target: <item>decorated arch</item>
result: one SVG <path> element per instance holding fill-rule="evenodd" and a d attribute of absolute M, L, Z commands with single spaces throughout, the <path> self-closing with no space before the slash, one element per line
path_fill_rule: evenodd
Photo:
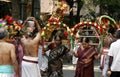
<path fill-rule="evenodd" d="M 72 49 L 73 47 L 74 41 L 73 37 L 74 38 L 77 32 L 77 30 L 81 28 L 81 29 L 86 26 L 93 27 L 94 27 L 94 28 L 96 35 L 94 36 L 100 40 L 100 36 L 99 38 L 100 34 L 99 36 L 99 30 L 100 28 L 96 22 L 81 22 L 77 24 L 72 28 L 71 29 L 71 43 L 70 41 Z M 89 37 L 90 37 L 90 36 L 89 35 Z"/>
<path fill-rule="evenodd" d="M 97 22 L 100 27 L 101 32 L 99 33 L 102 35 L 106 33 L 111 27 L 115 29 L 118 29 L 119 27 L 116 22 L 112 17 L 105 15 L 101 15 L 103 16 L 98 17 Z"/>
<path fill-rule="evenodd" d="M 97 32 L 100 28 L 96 22 L 81 22 L 77 24 L 71 29 L 71 31 L 72 35 L 76 34 L 78 28 L 81 28 L 85 26 L 91 26 L 95 28 Z"/>

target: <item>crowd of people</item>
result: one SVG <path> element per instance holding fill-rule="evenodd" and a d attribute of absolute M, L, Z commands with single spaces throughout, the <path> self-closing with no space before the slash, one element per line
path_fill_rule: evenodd
<path fill-rule="evenodd" d="M 0 29 L 0 77 L 42 77 L 46 72 L 46 76 L 49 77 L 63 77 L 63 70 L 62 72 L 63 64 L 63 55 L 64 57 L 67 53 L 71 52 L 73 57 L 72 60 L 73 65 L 76 67 L 75 74 L 75 76 L 73 77 L 94 77 L 94 60 L 96 59 L 100 59 L 101 57 L 101 62 L 100 67 L 102 71 L 102 76 L 105 77 L 109 77 L 107 76 L 114 77 L 120 77 L 119 71 L 120 71 L 119 65 L 120 65 L 119 61 L 120 57 L 119 58 L 120 45 L 119 41 L 120 37 L 120 32 L 119 28 L 116 32 L 116 40 L 113 41 L 113 38 L 107 38 L 104 40 L 104 44 L 102 48 L 101 47 L 102 52 L 98 51 L 96 51 L 95 46 L 90 45 L 90 39 L 86 37 L 81 38 L 81 39 L 78 37 L 74 37 L 75 41 L 74 44 L 74 48 L 70 48 L 70 45 L 66 46 L 62 44 L 62 37 L 60 33 L 56 33 L 60 31 L 57 31 L 51 41 L 47 43 L 44 43 L 44 46 L 42 46 L 43 44 L 41 43 L 43 39 L 41 35 L 42 30 L 37 20 L 33 17 L 29 17 L 24 21 L 23 26 L 24 33 L 21 37 L 17 36 L 13 36 L 12 39 L 8 37 L 9 34 L 7 29 L 1 26 Z"/>

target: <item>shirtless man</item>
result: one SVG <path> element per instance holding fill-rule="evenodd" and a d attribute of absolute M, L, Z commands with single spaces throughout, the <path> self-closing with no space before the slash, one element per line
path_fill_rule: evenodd
<path fill-rule="evenodd" d="M 39 25 L 37 21 L 34 17 L 30 18 L 27 18 L 27 26 L 26 24 L 27 28 L 26 27 L 27 31 L 27 35 L 22 37 L 21 41 L 23 48 L 23 52 L 24 54 L 22 64 L 22 77 L 41 77 L 40 72 L 38 65 L 38 49 L 40 41 L 41 38 L 40 33 L 41 30 Z M 35 28 L 37 28 L 38 32 L 39 33 L 34 33 Z"/>
<path fill-rule="evenodd" d="M 14 69 L 16 73 L 16 77 L 20 77 L 19 74 L 18 68 L 18 64 L 15 51 L 15 46 L 14 45 L 7 42 L 6 41 L 8 33 L 8 32 L 4 27 L 0 27 L 0 77 L 14 77 Z"/>

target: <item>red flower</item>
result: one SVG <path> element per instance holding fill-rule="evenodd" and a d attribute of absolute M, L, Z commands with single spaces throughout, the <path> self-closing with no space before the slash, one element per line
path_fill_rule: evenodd
<path fill-rule="evenodd" d="M 66 36 L 68 36 L 68 32 L 65 31 L 64 34 Z"/>
<path fill-rule="evenodd" d="M 8 24 L 12 24 L 14 20 L 12 16 L 7 15 L 5 18 L 5 20 L 6 20 Z"/>

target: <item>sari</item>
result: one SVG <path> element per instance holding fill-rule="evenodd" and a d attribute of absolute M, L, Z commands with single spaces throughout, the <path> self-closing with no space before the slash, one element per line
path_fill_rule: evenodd
<path fill-rule="evenodd" d="M 53 50 L 50 51 L 48 59 L 48 69 L 47 74 L 48 72 L 48 77 L 63 77 L 63 70 L 62 72 L 63 64 L 62 59 L 63 55 L 65 55 L 69 50 L 63 45 L 59 45 L 59 46 L 54 48 L 53 46 L 55 45 L 50 45 L 52 46 L 48 46 Z"/>
<path fill-rule="evenodd" d="M 92 46 L 88 47 L 83 50 L 82 50 L 80 46 L 78 49 L 78 53 L 77 51 L 78 55 L 78 59 L 76 68 L 75 75 L 74 77 L 94 77 L 94 55 L 97 55 L 97 53 L 94 48 L 95 47 L 90 47 Z"/>

